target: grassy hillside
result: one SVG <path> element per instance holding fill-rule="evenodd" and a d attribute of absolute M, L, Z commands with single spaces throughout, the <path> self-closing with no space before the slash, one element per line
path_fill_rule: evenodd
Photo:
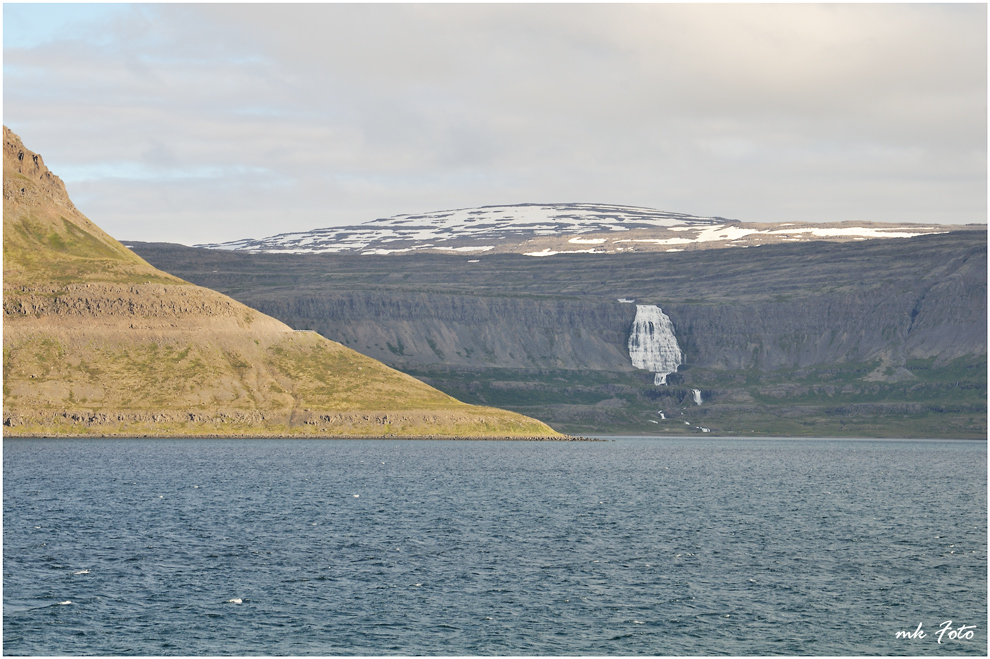
<path fill-rule="evenodd" d="M 917 437 L 986 438 L 986 357 L 960 358 L 940 368 L 933 368 L 933 360 L 907 360 L 907 366 L 914 377 L 897 383 L 863 379 L 883 365 L 877 362 L 827 364 L 815 368 L 731 371 L 693 368 L 669 377 L 670 386 L 654 387 L 651 373 L 569 369 L 473 369 L 450 367 L 411 367 L 408 372 L 459 399 L 476 404 L 493 405 L 541 419 L 562 432 L 585 434 L 638 434 L 677 435 L 701 433 L 707 427 L 713 435 L 736 436 L 877 437 Z M 700 389 L 704 402 L 700 407 L 693 402 L 692 388 Z"/>
<path fill-rule="evenodd" d="M 78 211 L 69 199 L 61 180 L 47 169 L 41 157 L 24 148 L 19 137 L 4 126 L 4 210 L 3 229 L 4 291 L 20 288 L 90 281 L 122 283 L 144 283 L 150 281 L 177 284 L 185 282 L 156 269 L 108 235 Z"/>
<path fill-rule="evenodd" d="M 8 129 L 4 127 L 4 325 L 3 386 L 5 435 L 306 436 L 381 436 L 560 437 L 545 424 L 511 412 L 465 404 L 409 376 L 311 332 L 300 332 L 220 294 L 191 284 L 156 269 L 91 223 L 71 203 L 60 180 Z"/>

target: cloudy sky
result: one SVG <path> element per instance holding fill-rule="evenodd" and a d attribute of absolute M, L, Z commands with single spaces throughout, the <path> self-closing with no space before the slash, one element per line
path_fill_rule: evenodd
<path fill-rule="evenodd" d="M 356 223 L 396 214 L 522 202 L 603 202 L 754 221 L 841 221 L 985 223 L 987 219 L 987 5 L 677 5 L 279 4 L 51 5 L 3 4 L 3 121 L 63 179 L 79 209 L 117 238 L 194 244 Z"/>

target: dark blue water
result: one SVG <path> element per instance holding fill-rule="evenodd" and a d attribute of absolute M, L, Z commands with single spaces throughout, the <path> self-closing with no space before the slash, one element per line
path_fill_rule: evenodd
<path fill-rule="evenodd" d="M 987 654 L 987 458 L 985 442 L 902 441 L 630 439 L 599 443 L 247 440 L 3 440 L 3 648 L 5 654 L 273 655 L 696 654 Z M 975 624 L 969 639 L 937 638 L 938 627 L 950 619 L 952 629 Z M 915 631 L 920 622 L 926 638 L 898 639 L 897 631 Z"/>

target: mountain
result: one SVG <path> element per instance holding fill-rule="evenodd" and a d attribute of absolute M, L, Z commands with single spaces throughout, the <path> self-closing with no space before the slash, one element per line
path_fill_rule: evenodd
<path fill-rule="evenodd" d="M 41 157 L 25 148 L 19 137 L 4 126 L 3 323 L 3 422 L 5 435 L 192 436 L 408 436 L 561 437 L 543 423 L 507 411 L 465 404 L 411 377 L 312 332 L 295 330 L 230 298 L 158 270 L 102 231 L 73 206 L 60 179 L 48 170 Z"/>
<path fill-rule="evenodd" d="M 748 248 L 563 255 L 541 259 L 513 253 L 446 253 L 426 250 L 380 255 L 351 251 L 323 253 L 260 253 L 135 243 L 133 249 L 160 268 L 228 294 L 299 329 L 311 329 L 421 379 L 462 400 L 507 408 L 541 419 L 559 430 L 574 433 L 658 433 L 711 432 L 724 435 L 986 437 L 987 369 L 987 232 L 984 227 L 942 227 L 938 233 L 878 240 L 784 242 Z M 657 306 L 668 319 L 672 334 L 646 350 L 633 342 L 639 307 Z M 676 361 L 678 366 L 658 385 L 658 375 Z"/>
<path fill-rule="evenodd" d="M 596 204 L 525 204 L 471 208 L 378 219 L 356 226 L 323 228 L 305 232 L 282 234 L 258 240 L 244 239 L 224 243 L 197 245 L 203 248 L 268 253 L 318 254 L 323 253 L 359 253 L 363 255 L 383 255 L 425 251 L 473 254 L 517 253 L 533 257 L 579 254 L 613 254 L 652 251 L 665 252 L 815 241 L 856 241 L 877 238 L 902 238 L 950 231 L 949 227 L 848 222 L 816 224 L 790 222 L 774 224 L 747 223 L 715 217 L 700 217 L 636 207 Z"/>

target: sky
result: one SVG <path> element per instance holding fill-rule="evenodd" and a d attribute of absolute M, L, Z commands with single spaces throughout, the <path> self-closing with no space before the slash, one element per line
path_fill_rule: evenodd
<path fill-rule="evenodd" d="M 755 222 L 862 221 L 959 224 L 987 222 L 987 4 L 428 4 L 3 4 L 3 121 L 62 178 L 77 207 L 116 239 L 199 244 L 358 223 L 399 214 L 517 203 L 609 203 Z"/>

